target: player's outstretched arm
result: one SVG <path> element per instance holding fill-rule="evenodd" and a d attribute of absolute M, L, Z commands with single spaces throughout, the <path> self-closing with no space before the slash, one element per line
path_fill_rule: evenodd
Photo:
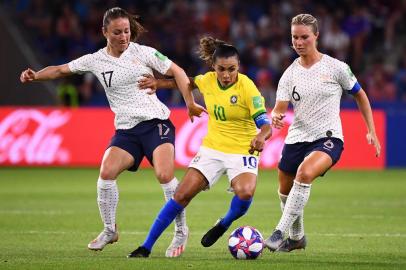
<path fill-rule="evenodd" d="M 374 145 L 376 152 L 376 157 L 379 157 L 381 149 L 380 143 L 378 138 L 376 134 L 374 122 L 372 114 L 372 110 L 367 96 L 364 90 L 360 89 L 354 96 L 355 100 L 366 124 L 368 131 L 367 135 L 366 136 L 368 143 Z"/>
<path fill-rule="evenodd" d="M 72 73 L 69 68 L 67 63 L 62 65 L 54 66 L 49 66 L 37 72 L 29 68 L 23 71 L 20 76 L 20 81 L 23 83 L 31 82 L 36 81 L 43 81 L 55 79 L 71 75 Z"/>

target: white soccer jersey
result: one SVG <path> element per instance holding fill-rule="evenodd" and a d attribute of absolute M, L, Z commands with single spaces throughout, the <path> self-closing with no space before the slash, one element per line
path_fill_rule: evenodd
<path fill-rule="evenodd" d="M 115 129 L 129 129 L 141 122 L 155 118 L 162 119 L 168 119 L 170 114 L 169 109 L 159 100 L 155 94 L 149 96 L 145 90 L 140 90 L 137 81 L 143 74 L 153 74 L 153 69 L 163 74 L 167 72 L 172 62 L 156 50 L 150 47 L 131 42 L 128 47 L 119 58 L 114 57 L 108 54 L 106 48 L 101 49 L 93 54 L 88 54 L 81 57 L 68 63 L 70 70 L 74 73 L 80 73 L 89 72 L 93 73 L 104 87 L 111 109 L 115 114 Z"/>
<path fill-rule="evenodd" d="M 343 91 L 347 91 L 354 93 L 360 89 L 360 87 L 355 77 L 347 64 L 329 56 L 324 54 L 319 62 L 309 68 L 305 68 L 299 64 L 299 58 L 296 59 L 283 74 L 279 82 L 277 92 L 277 100 L 284 101 L 289 101 L 293 104 L 294 112 L 294 119 L 292 124 L 289 128 L 285 143 L 290 144 L 301 142 L 312 142 L 318 139 L 329 136 L 335 137 L 343 140 L 342 126 L 339 114 L 340 110 L 340 102 Z"/>

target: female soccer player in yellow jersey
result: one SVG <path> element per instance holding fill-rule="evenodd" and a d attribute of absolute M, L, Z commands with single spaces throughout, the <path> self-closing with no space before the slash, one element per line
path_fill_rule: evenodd
<path fill-rule="evenodd" d="M 223 174 L 227 174 L 231 187 L 235 194 L 228 211 L 203 237 L 201 242 L 204 247 L 208 247 L 214 244 L 227 230 L 234 220 L 238 219 L 246 213 L 251 203 L 255 191 L 258 168 L 258 155 L 254 155 L 255 151 L 261 152 L 265 142 L 271 135 L 271 129 L 264 105 L 264 100 L 253 82 L 245 75 L 238 73 L 239 65 L 239 55 L 236 48 L 222 41 L 209 37 L 200 39 L 200 57 L 210 65 L 215 70 L 202 75 L 196 76 L 189 86 L 190 91 L 197 87 L 203 95 L 209 116 L 208 131 L 198 152 L 191 162 L 185 175 L 173 198 L 163 207 L 155 220 L 145 241 L 141 246 L 128 255 L 128 257 L 148 257 L 156 240 L 175 218 L 200 191 L 207 189 L 214 185 Z M 145 88 L 154 86 L 158 88 L 169 87 L 176 87 L 174 80 L 161 80 L 157 82 L 151 77 L 149 82 L 139 85 Z M 258 133 L 256 128 L 261 129 Z"/>

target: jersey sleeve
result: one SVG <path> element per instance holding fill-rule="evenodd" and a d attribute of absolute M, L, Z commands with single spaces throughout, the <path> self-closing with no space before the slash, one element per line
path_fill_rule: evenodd
<path fill-rule="evenodd" d="M 250 112 L 250 114 L 253 119 L 257 117 L 259 115 L 263 113 L 266 113 L 265 103 L 265 99 L 264 98 L 259 91 L 256 86 L 251 80 L 247 79 L 245 85 L 245 100 Z"/>
<path fill-rule="evenodd" d="M 91 54 L 87 54 L 68 63 L 68 66 L 71 72 L 74 73 L 82 74 L 86 72 L 90 72 L 93 71 L 93 55 Z"/>
<path fill-rule="evenodd" d="M 361 87 L 357 80 L 355 76 L 352 72 L 350 67 L 345 63 L 340 61 L 338 67 L 338 71 L 337 80 L 341 87 L 350 94 L 354 94 L 358 92 L 361 88 Z"/>
<path fill-rule="evenodd" d="M 198 75 L 194 77 L 194 82 L 200 92 L 200 93 L 205 94 L 206 91 L 204 90 L 206 89 L 205 85 L 207 85 L 207 82 L 209 77 L 209 73 L 207 73 L 203 75 Z"/>
<path fill-rule="evenodd" d="M 290 101 L 289 87 L 290 85 L 289 78 L 290 69 L 287 69 L 283 74 L 278 83 L 277 91 L 276 96 L 276 100 L 283 101 Z"/>
<path fill-rule="evenodd" d="M 155 49 L 151 47 L 146 46 L 142 46 L 142 52 L 146 66 L 147 66 L 157 71 L 162 74 L 166 74 L 170 67 L 172 63 L 172 61 L 166 56 L 161 53 Z"/>

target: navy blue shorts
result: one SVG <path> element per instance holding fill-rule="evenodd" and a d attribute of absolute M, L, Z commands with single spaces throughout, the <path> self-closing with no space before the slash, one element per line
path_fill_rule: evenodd
<path fill-rule="evenodd" d="M 298 167 L 309 154 L 314 151 L 321 151 L 326 153 L 332 158 L 333 164 L 337 163 L 340 158 L 341 154 L 344 149 L 343 145 L 343 141 L 337 138 L 329 137 L 325 137 L 317 140 L 313 142 L 301 142 L 293 144 L 285 144 L 282 152 L 282 156 L 278 166 L 279 169 L 287 173 L 291 174 L 296 175 Z"/>
<path fill-rule="evenodd" d="M 175 128 L 170 120 L 152 119 L 153 120 L 144 121 L 138 124 L 134 127 L 130 129 L 120 129 L 116 130 L 115 134 L 111 140 L 109 147 L 114 146 L 118 147 L 126 151 L 132 155 L 134 159 L 134 165 L 127 170 L 132 171 L 136 171 L 138 168 L 144 156 L 147 158 L 151 165 L 153 165 L 153 151 L 159 146 L 165 143 L 170 143 L 174 145 L 175 141 Z"/>

